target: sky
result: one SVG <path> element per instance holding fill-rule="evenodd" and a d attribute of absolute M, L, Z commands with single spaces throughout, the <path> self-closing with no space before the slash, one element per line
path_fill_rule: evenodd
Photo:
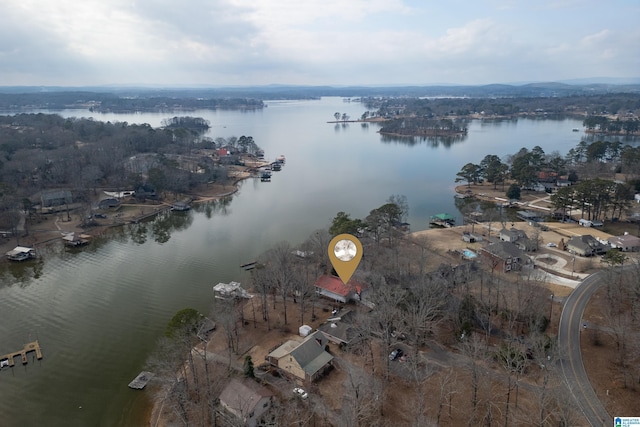
<path fill-rule="evenodd" d="M 233 86 L 280 84 L 305 85 L 409 85 L 448 84 L 471 85 L 552 81 L 597 77 L 640 78 L 640 1 L 631 0 L 391 0 L 2 0 L 0 7 L 0 86 L 29 85 L 85 86 L 90 85 Z"/>

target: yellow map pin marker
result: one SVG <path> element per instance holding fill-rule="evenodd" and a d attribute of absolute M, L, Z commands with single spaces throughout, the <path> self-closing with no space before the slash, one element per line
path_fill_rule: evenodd
<path fill-rule="evenodd" d="M 363 252 L 362 244 L 355 236 L 348 234 L 340 234 L 332 239 L 328 247 L 328 252 L 329 258 L 335 270 L 345 286 L 357 268 L 362 258 Z"/>

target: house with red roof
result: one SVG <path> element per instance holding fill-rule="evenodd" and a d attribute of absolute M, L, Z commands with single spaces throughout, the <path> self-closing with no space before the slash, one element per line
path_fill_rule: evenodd
<path fill-rule="evenodd" d="M 340 278 L 332 275 L 325 274 L 325 275 L 319 277 L 315 284 L 315 291 L 317 294 L 338 302 L 345 303 L 352 301 L 362 301 L 362 294 L 368 287 L 364 284 L 352 279 L 345 285 Z"/>

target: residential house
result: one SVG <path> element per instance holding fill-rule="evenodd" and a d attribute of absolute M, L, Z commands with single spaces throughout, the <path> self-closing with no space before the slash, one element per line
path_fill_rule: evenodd
<path fill-rule="evenodd" d="M 105 198 L 107 199 L 100 200 L 98 204 L 99 209 L 104 209 L 117 207 L 119 204 L 119 200 L 115 198 Z"/>
<path fill-rule="evenodd" d="M 635 252 L 640 251 L 640 238 L 626 233 L 624 235 L 611 237 L 607 240 L 610 246 L 615 249 L 619 249 L 624 252 Z"/>
<path fill-rule="evenodd" d="M 508 230 L 504 227 L 499 233 L 499 237 L 501 241 L 507 242 L 514 243 L 517 247 L 526 252 L 537 251 L 537 242 L 529 238 L 524 231 L 512 227 L 512 228 Z"/>
<path fill-rule="evenodd" d="M 565 247 L 568 252 L 581 256 L 590 256 L 602 254 L 609 248 L 591 235 L 583 235 L 581 236 L 574 236 L 568 240 Z"/>
<path fill-rule="evenodd" d="M 343 309 L 327 320 L 327 322 L 320 326 L 318 329 L 320 331 L 326 336 L 328 340 L 339 345 L 347 345 L 354 342 L 358 338 L 358 334 L 353 322 L 355 314 L 351 309 Z"/>
<path fill-rule="evenodd" d="M 350 279 L 345 285 L 340 278 L 332 275 L 324 275 L 319 277 L 315 284 L 315 292 L 320 295 L 342 303 L 346 303 L 350 301 L 361 301 L 364 293 L 367 287 L 365 284 Z"/>
<path fill-rule="evenodd" d="M 252 427 L 259 425 L 263 425 L 261 418 L 272 406 L 274 394 L 265 387 L 249 379 L 241 380 L 234 377 L 223 390 L 219 398 L 219 402 L 223 408 L 247 426 Z"/>
<path fill-rule="evenodd" d="M 72 195 L 71 191 L 67 190 L 55 190 L 53 191 L 43 192 L 41 196 L 41 201 L 42 207 L 46 208 L 58 206 L 67 205 L 72 203 Z"/>
<path fill-rule="evenodd" d="M 528 210 L 529 211 L 517 211 L 517 216 L 523 220 L 529 222 L 538 222 L 543 221 L 544 218 L 537 212 Z"/>
<path fill-rule="evenodd" d="M 299 383 L 316 381 L 332 364 L 333 356 L 324 350 L 328 343 L 328 339 L 321 331 L 317 331 L 307 336 L 300 344 L 294 341 L 288 341 L 267 355 L 267 360 L 270 364 L 279 368 L 286 374 L 291 376 L 296 379 Z"/>
<path fill-rule="evenodd" d="M 520 239 L 527 237 L 526 233 L 522 230 L 517 229 L 513 227 L 509 230 L 505 228 L 499 231 L 499 236 L 500 240 L 513 243 Z"/>
<path fill-rule="evenodd" d="M 517 271 L 531 264 L 531 259 L 519 248 L 514 243 L 508 242 L 500 241 L 491 244 L 481 249 L 480 254 L 483 261 L 489 265 L 492 269 L 501 272 Z"/>

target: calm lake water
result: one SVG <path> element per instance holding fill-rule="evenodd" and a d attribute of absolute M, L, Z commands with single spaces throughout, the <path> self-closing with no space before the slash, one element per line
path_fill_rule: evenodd
<path fill-rule="evenodd" d="M 168 214 L 149 223 L 116 229 L 111 236 L 81 251 L 70 252 L 58 245 L 45 250 L 41 259 L 33 263 L 0 265 L 0 354 L 18 350 L 27 342 L 39 338 L 45 359 L 0 371 L 0 424 L 4 426 L 98 426 L 141 425 L 146 393 L 128 389 L 127 384 L 140 372 L 169 319 L 176 311 L 189 306 L 207 313 L 212 296 L 212 286 L 219 282 L 246 281 L 249 276 L 238 267 L 283 239 L 295 245 L 301 242 L 315 230 L 327 226 L 339 210 L 362 218 L 393 194 L 406 194 L 410 207 L 409 221 L 413 230 L 428 229 L 428 217 L 445 211 L 460 216 L 454 205 L 455 174 L 468 162 L 478 163 L 487 154 L 508 155 L 522 147 L 540 146 L 548 153 L 557 150 L 563 154 L 579 142 L 583 132 L 572 132 L 572 128 L 582 128 L 580 121 L 570 119 L 537 121 L 471 122 L 467 138 L 454 142 L 426 140 L 396 140 L 380 137 L 377 125 L 352 124 L 328 124 L 336 111 L 357 118 L 366 110 L 362 104 L 344 102 L 339 98 L 325 98 L 321 100 L 269 102 L 264 110 L 252 112 L 222 111 L 199 111 L 188 114 L 211 120 L 210 137 L 252 136 L 270 159 L 284 153 L 288 162 L 281 172 L 275 172 L 270 184 L 248 179 L 230 202 L 201 205 L 187 214 Z M 97 114 L 86 111 L 63 111 L 62 115 L 160 126 L 161 120 L 177 114 Z"/>

